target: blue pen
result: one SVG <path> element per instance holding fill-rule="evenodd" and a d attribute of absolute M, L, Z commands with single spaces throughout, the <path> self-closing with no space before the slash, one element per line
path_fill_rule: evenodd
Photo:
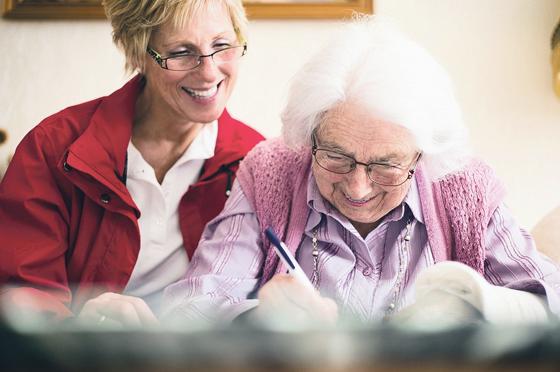
<path fill-rule="evenodd" d="M 265 230 L 265 234 L 272 244 L 274 248 L 276 253 L 288 269 L 288 273 L 301 283 L 310 289 L 315 290 L 312 284 L 289 250 L 285 244 L 278 238 L 271 227 L 269 227 Z"/>

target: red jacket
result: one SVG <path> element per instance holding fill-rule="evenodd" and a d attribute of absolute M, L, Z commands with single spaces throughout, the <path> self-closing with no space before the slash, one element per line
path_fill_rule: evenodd
<path fill-rule="evenodd" d="M 10 285 L 1 290 L 1 300 L 33 312 L 38 311 L 58 319 L 70 316 L 89 299 L 105 291 L 120 292 L 126 286 L 136 261 L 140 247 L 140 238 L 137 220 L 140 214 L 126 187 L 126 161 L 127 147 L 130 140 L 136 100 L 142 85 L 142 78 L 137 76 L 111 95 L 68 108 L 44 120 L 22 140 L 0 185 L 0 286 Z M 187 253 L 191 258 L 206 223 L 220 212 L 226 200 L 238 163 L 253 146 L 264 138 L 258 132 L 231 118 L 225 110 L 218 122 L 218 132 L 215 155 L 205 162 L 199 179 L 184 195 L 179 206 L 180 226 Z M 29 293 L 35 303 L 29 303 Z"/>

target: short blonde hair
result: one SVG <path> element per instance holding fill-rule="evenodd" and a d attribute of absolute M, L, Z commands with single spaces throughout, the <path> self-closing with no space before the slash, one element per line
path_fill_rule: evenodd
<path fill-rule="evenodd" d="M 110 20 L 113 30 L 113 40 L 117 46 L 123 50 L 126 60 L 125 68 L 129 72 L 144 71 L 145 55 L 153 30 L 169 21 L 176 27 L 183 26 L 196 16 L 203 9 L 211 4 L 215 5 L 218 1 L 225 6 L 229 12 L 239 43 L 246 43 L 247 20 L 241 0 L 137 0 L 133 1 L 127 0 L 103 0 L 106 16 Z"/>

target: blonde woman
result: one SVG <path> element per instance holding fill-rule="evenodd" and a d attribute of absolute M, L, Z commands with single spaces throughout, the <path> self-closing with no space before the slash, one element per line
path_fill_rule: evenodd
<path fill-rule="evenodd" d="M 134 326 L 155 323 L 162 289 L 184 275 L 205 224 L 220 212 L 229 194 L 238 163 L 262 136 L 244 124 L 230 117 L 225 108 L 236 82 L 241 58 L 246 52 L 246 17 L 240 0 L 105 0 L 104 7 L 113 28 L 113 40 L 125 53 L 127 70 L 138 73 L 120 89 L 107 96 L 63 110 L 45 119 L 23 139 L 0 186 L 0 283 L 7 287 L 2 292 L 1 302 L 17 313 L 46 315 L 56 321 L 78 315 L 82 320 Z"/>

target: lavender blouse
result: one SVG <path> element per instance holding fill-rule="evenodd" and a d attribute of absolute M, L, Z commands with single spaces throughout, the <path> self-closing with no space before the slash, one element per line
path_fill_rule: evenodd
<path fill-rule="evenodd" d="M 381 320 L 394 303 L 396 311 L 414 302 L 414 282 L 420 272 L 434 263 L 425 228 L 416 183 L 412 182 L 409 192 L 403 203 L 386 215 L 380 224 L 363 239 L 347 219 L 321 197 L 313 177 L 308 180 L 307 204 L 310 210 L 304 236 L 295 256 L 309 278 L 313 276 L 312 237 L 316 234 L 319 248 L 317 286 L 322 295 L 334 299 L 342 313 L 366 321 Z M 207 225 L 195 254 L 184 278 L 166 289 L 164 296 L 163 316 L 219 322 L 227 322 L 259 304 L 254 294 L 265 256 L 262 250 L 257 218 L 237 181 L 222 213 Z M 488 283 L 545 295 L 551 311 L 560 315 L 560 268 L 548 258 L 538 252 L 530 235 L 516 224 L 506 206 L 502 204 L 495 211 L 490 221 L 485 239 L 487 249 L 484 275 Z M 412 238 L 408 241 L 403 238 L 408 234 Z"/>

